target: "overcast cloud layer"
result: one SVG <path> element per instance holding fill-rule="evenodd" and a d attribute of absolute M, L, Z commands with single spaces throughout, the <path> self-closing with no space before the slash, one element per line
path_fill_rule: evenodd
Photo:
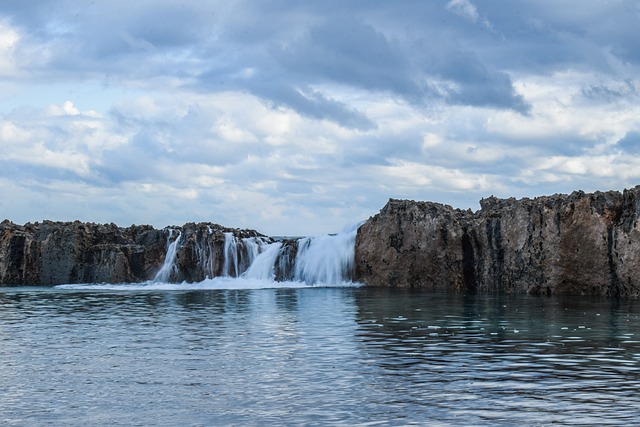
<path fill-rule="evenodd" d="M 210 221 L 233 227 L 254 228 L 271 235 L 298 235 L 338 231 L 377 212 L 390 197 L 435 201 L 475 210 L 481 197 L 530 197 L 546 194 L 628 188 L 640 183 L 640 5 L 636 0 L 519 1 L 463 0 L 437 1 L 187 1 L 149 0 L 123 1 L 5 0 L 0 3 L 0 214 L 17 223 L 47 219 L 113 222 L 123 226 L 147 223 L 160 227 L 194 221 Z"/>

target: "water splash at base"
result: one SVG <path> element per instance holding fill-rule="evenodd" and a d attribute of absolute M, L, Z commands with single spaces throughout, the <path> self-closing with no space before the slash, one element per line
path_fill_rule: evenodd
<path fill-rule="evenodd" d="M 294 281 L 279 281 L 241 277 L 217 277 L 210 279 L 205 279 L 204 281 L 195 283 L 165 283 L 150 281 L 140 283 L 104 284 L 71 284 L 59 285 L 54 288 L 75 291 L 187 291 L 210 290 L 247 290 L 270 289 L 294 289 L 317 288 L 340 288 L 347 287 L 354 288 L 361 287 L 362 284 L 354 282 L 338 282 L 331 284 L 317 284 L 311 285 L 304 282 Z"/>

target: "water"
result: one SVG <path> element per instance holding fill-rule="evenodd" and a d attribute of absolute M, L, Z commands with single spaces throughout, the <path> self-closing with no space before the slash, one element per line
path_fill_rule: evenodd
<path fill-rule="evenodd" d="M 298 282 L 282 283 L 226 277 L 195 284 L 88 285 L 48 288 L 0 288 L 0 425 L 104 426 L 321 425 L 492 425 L 634 425 L 640 420 L 640 302 L 602 299 L 448 294 L 357 287 L 344 284 L 340 287 L 317 287 Z"/>
<path fill-rule="evenodd" d="M 181 233 L 179 233 L 177 237 L 170 243 L 168 245 L 164 263 L 156 275 L 154 280 L 161 282 L 167 282 L 175 268 L 175 263 L 177 255 L 177 251 L 178 245 L 180 241 Z M 168 230 L 169 235 L 169 239 L 171 239 L 173 235 L 173 229 Z"/>
<path fill-rule="evenodd" d="M 338 234 L 314 236 L 296 239 L 275 239 L 263 236 L 243 237 L 236 236 L 233 232 L 224 232 L 223 245 L 218 251 L 220 235 L 214 235 L 211 228 L 207 225 L 207 232 L 203 233 L 196 228 L 187 230 L 184 235 L 181 231 L 167 228 L 167 248 L 164 261 L 153 281 L 160 283 L 184 281 L 185 277 L 195 281 L 203 278 L 210 279 L 220 277 L 236 277 L 267 280 L 304 282 L 309 285 L 314 285 L 319 283 L 330 284 L 352 280 L 355 250 L 355 240 L 359 224 L 355 224 Z M 188 249 L 184 265 L 178 262 L 179 253 L 186 245 Z M 186 272 L 181 269 L 191 270 Z"/>

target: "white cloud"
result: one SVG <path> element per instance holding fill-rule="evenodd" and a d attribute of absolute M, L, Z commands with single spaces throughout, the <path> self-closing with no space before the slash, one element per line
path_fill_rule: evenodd
<path fill-rule="evenodd" d="M 475 6 L 468 0 L 450 0 L 447 4 L 446 8 L 462 17 L 474 23 L 478 21 L 480 17 Z"/>
<path fill-rule="evenodd" d="M 17 70 L 14 55 L 15 48 L 20 40 L 20 36 L 18 32 L 8 24 L 6 20 L 0 20 L 0 76 L 9 77 L 14 76 L 17 72 Z"/>
<path fill-rule="evenodd" d="M 440 146 L 443 142 L 443 138 L 439 135 L 435 133 L 428 132 L 423 136 L 423 140 L 422 145 L 423 150 L 427 150 L 434 147 Z"/>
<path fill-rule="evenodd" d="M 114 106 L 114 111 L 126 119 L 144 120 L 145 119 L 157 119 L 159 118 L 164 120 L 174 115 L 177 110 L 181 112 L 180 116 L 185 115 L 184 107 L 177 109 L 183 103 L 172 104 L 170 108 L 162 107 L 158 104 L 158 100 L 152 96 L 147 94 L 131 99 L 124 99 L 118 102 Z"/>
<path fill-rule="evenodd" d="M 117 13 L 105 3 L 74 5 L 74 12 L 53 0 L 46 13 L 31 2 L 0 2 L 0 76 L 4 79 L 0 92 L 0 186 L 12 206 L 1 205 L 11 220 L 70 219 L 163 225 L 203 220 L 256 228 L 270 234 L 297 234 L 335 231 L 375 213 L 389 197 L 427 199 L 468 207 L 489 194 L 519 196 L 585 189 L 621 188 L 638 182 L 639 158 L 632 146 L 640 114 L 640 57 L 635 30 L 636 10 L 627 3 L 570 2 L 548 8 L 527 3 L 455 1 L 393 4 L 371 2 L 355 7 L 350 4 L 241 2 L 233 3 L 122 2 Z"/>
<path fill-rule="evenodd" d="M 215 127 L 216 132 L 225 140 L 233 143 L 256 142 L 257 140 L 256 136 L 250 132 L 242 129 L 232 120 L 227 118 L 224 118 L 219 120 Z"/>
<path fill-rule="evenodd" d="M 13 145 L 23 144 L 31 139 L 31 133 L 25 129 L 21 128 L 15 123 L 6 121 L 2 123 L 0 127 L 0 139 L 3 143 L 4 148 L 8 151 L 11 147 Z"/>
<path fill-rule="evenodd" d="M 533 105 L 532 114 L 526 117 L 506 111 L 498 111 L 488 117 L 486 127 L 488 131 L 494 134 L 516 139 L 542 140 L 552 138 L 561 140 L 570 136 L 582 138 L 598 143 L 606 142 L 611 143 L 621 138 L 637 121 L 640 109 L 635 92 L 625 95 L 624 100 L 603 104 L 583 101 L 585 88 L 601 87 L 601 77 L 595 74 L 567 71 L 544 77 L 534 76 L 520 79 L 515 85 Z M 624 85 L 624 90 L 631 90 L 628 85 Z"/>
<path fill-rule="evenodd" d="M 481 17 L 475 5 L 468 0 L 451 0 L 447 3 L 446 8 L 471 23 L 479 23 L 483 25 L 486 29 L 492 30 L 493 28 L 490 22 L 486 18 Z"/>
<path fill-rule="evenodd" d="M 80 111 L 75 107 L 71 101 L 67 101 L 61 106 L 53 104 L 49 106 L 47 113 L 51 116 L 76 116 L 80 114 Z"/>
<path fill-rule="evenodd" d="M 378 173 L 382 174 L 391 179 L 400 186 L 413 187 L 417 188 L 428 186 L 436 188 L 440 190 L 445 189 L 453 191 L 461 191 L 480 190 L 485 191 L 494 188 L 500 187 L 496 179 L 486 174 L 477 174 L 465 172 L 461 170 L 412 162 L 407 160 L 394 160 L 390 166 L 377 167 Z"/>
<path fill-rule="evenodd" d="M 640 179 L 640 158 L 627 156 L 613 155 L 608 155 L 592 156 L 587 155 L 578 157 L 557 156 L 541 159 L 537 162 L 531 162 L 531 166 L 524 170 L 521 177 L 532 183 L 537 181 L 541 182 L 549 180 L 555 182 L 562 179 L 574 179 L 579 177 L 591 179 L 606 178 L 616 178 L 624 180 L 635 180 Z"/>

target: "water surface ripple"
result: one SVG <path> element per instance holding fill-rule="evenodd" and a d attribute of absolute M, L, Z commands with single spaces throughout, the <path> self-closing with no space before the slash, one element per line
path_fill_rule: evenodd
<path fill-rule="evenodd" d="M 8 288 L 0 290 L 0 425 L 130 426 L 293 425 L 633 425 L 640 421 L 640 306 L 637 300 L 445 294 L 387 289 L 337 288 L 198 290 L 100 290 L 99 286 L 87 290 L 52 288 Z"/>

